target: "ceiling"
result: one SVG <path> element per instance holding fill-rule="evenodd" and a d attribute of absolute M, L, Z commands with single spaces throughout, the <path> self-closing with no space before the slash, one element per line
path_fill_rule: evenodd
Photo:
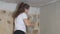
<path fill-rule="evenodd" d="M 13 3 L 24 2 L 28 3 L 32 6 L 41 6 L 54 2 L 58 1 L 56 0 L 0 0 L 1 1 L 10 2 L 8 3 Z"/>
<path fill-rule="evenodd" d="M 26 0 L 27 2 L 34 3 L 39 3 L 37 4 L 41 3 L 40 4 L 46 3 L 54 0 Z"/>
<path fill-rule="evenodd" d="M 27 0 L 0 0 L 1 1 L 7 2 L 10 3 L 14 3 L 23 2 L 21 1 L 25 2 Z"/>
<path fill-rule="evenodd" d="M 43 6 L 48 4 L 53 3 L 59 0 L 26 0 L 26 2 L 33 6 Z"/>

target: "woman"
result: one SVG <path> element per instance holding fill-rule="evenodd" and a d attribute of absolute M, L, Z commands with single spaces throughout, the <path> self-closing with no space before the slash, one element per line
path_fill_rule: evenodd
<path fill-rule="evenodd" d="M 14 34 L 25 34 L 26 32 L 26 26 L 30 26 L 28 27 L 35 25 L 30 23 L 29 24 L 28 15 L 27 17 L 28 11 L 30 7 L 28 4 L 22 2 L 22 3 L 18 5 L 17 11 L 15 12 L 14 17 L 15 29 L 14 27 L 15 31 L 14 29 Z"/>

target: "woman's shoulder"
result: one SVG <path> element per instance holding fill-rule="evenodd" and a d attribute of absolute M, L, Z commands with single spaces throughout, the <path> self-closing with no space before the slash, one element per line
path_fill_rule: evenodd
<path fill-rule="evenodd" d="M 22 13 L 20 14 L 21 16 L 28 15 L 26 13 Z"/>
<path fill-rule="evenodd" d="M 28 15 L 26 13 L 22 13 L 17 16 L 19 17 L 23 17 Z"/>
<path fill-rule="evenodd" d="M 16 18 L 18 19 L 22 18 L 23 19 L 28 18 L 27 14 L 26 13 L 22 13 Z"/>

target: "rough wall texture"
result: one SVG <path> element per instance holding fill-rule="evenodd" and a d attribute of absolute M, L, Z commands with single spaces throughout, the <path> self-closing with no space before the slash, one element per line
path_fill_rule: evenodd
<path fill-rule="evenodd" d="M 0 34 L 12 34 L 13 30 L 13 19 L 10 12 L 8 11 L 0 10 Z"/>

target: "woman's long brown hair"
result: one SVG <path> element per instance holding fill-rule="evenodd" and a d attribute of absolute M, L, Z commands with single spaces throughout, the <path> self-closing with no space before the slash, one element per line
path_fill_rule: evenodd
<path fill-rule="evenodd" d="M 29 9 L 30 6 L 27 4 L 23 2 L 21 3 L 19 3 L 17 7 L 15 12 L 13 13 L 13 17 L 14 19 L 20 14 L 26 11 L 25 10 L 25 9 Z"/>

